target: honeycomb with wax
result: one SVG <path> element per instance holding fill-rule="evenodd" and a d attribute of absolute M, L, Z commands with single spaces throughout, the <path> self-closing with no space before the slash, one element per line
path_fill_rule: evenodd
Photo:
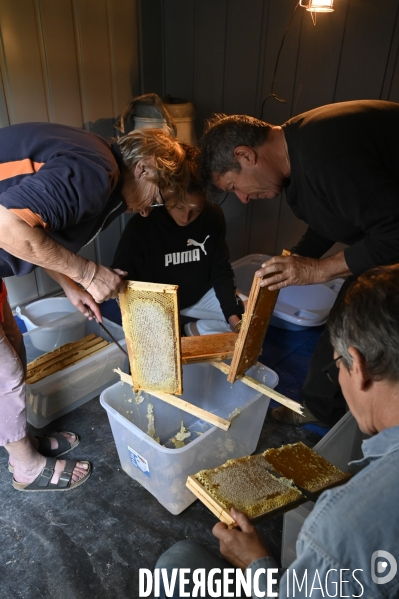
<path fill-rule="evenodd" d="M 177 286 L 143 283 L 140 289 L 140 282 L 129 282 L 127 289 L 120 297 L 123 327 L 127 341 L 132 378 L 135 389 L 154 390 L 178 394 L 182 393 L 182 384 L 180 350 L 180 335 L 178 322 L 177 293 Z"/>
<path fill-rule="evenodd" d="M 312 493 L 316 493 L 320 491 L 324 488 L 335 484 L 342 480 L 346 479 L 348 475 L 344 473 L 301 442 L 285 445 L 279 448 L 266 450 L 263 454 L 274 470 L 283 476 L 294 480 L 295 484 Z"/>
<path fill-rule="evenodd" d="M 292 481 L 285 478 L 276 478 L 265 469 L 270 467 L 263 454 L 229 460 L 221 466 L 211 470 L 203 470 L 196 474 L 195 478 L 201 483 L 208 493 L 212 497 L 228 511 L 232 506 L 243 512 L 251 519 L 294 502 L 302 497 L 301 492 L 293 486 Z"/>

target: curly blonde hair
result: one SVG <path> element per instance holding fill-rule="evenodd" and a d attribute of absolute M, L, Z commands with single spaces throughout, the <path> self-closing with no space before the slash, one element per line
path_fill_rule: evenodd
<path fill-rule="evenodd" d="M 199 175 L 199 162 L 200 150 L 197 148 L 187 143 L 180 141 L 180 145 L 185 153 L 185 159 L 189 176 L 189 180 L 185 192 L 189 194 L 206 194 L 202 186 Z M 172 196 L 167 202 L 168 208 L 173 208 L 179 203 L 186 203 L 186 195 L 182 198 Z"/>
<path fill-rule="evenodd" d="M 125 165 L 128 170 L 132 170 L 139 161 L 149 157 L 153 159 L 157 175 L 154 179 L 153 182 L 159 185 L 161 189 L 173 190 L 173 195 L 183 199 L 190 179 L 188 167 L 186 161 L 186 154 L 180 144 L 162 129 L 148 129 L 143 129 L 135 130 L 117 140 L 122 156 Z"/>

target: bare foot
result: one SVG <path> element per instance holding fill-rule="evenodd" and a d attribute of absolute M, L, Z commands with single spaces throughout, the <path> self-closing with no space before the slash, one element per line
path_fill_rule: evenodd
<path fill-rule="evenodd" d="M 40 445 L 40 439 L 28 433 L 28 438 L 35 451 L 37 451 Z M 67 432 L 61 431 L 59 434 L 63 435 L 67 439 L 70 444 L 72 444 L 77 440 L 77 435 Z M 56 438 L 49 436 L 51 435 L 46 435 L 50 440 L 50 444 L 51 450 L 58 449 L 58 442 Z M 14 462 L 12 457 L 10 453 L 9 460 L 9 464 L 14 468 Z M 19 482 L 24 482 L 22 481 L 16 481 Z"/>
<path fill-rule="evenodd" d="M 33 446 L 28 434 L 22 439 L 15 442 L 8 443 L 5 447 L 9 453 L 14 467 L 14 481 L 24 484 L 28 484 L 34 481 L 46 465 L 46 458 L 37 452 Z M 89 467 L 87 463 L 77 462 L 73 471 L 71 481 L 75 482 L 81 479 L 86 474 Z M 66 460 L 57 460 L 53 476 L 51 480 L 51 484 L 57 484 L 61 473 L 65 467 Z"/>
<path fill-rule="evenodd" d="M 14 463 L 14 480 L 19 483 L 28 484 L 34 481 L 46 465 L 46 458 L 37 453 L 40 457 L 39 464 L 35 467 L 32 463 L 31 467 L 25 465 Z M 72 475 L 71 482 L 75 482 L 82 478 L 87 474 L 88 466 L 86 463 L 81 462 L 77 462 L 74 468 Z M 55 467 L 54 474 L 50 482 L 53 484 L 57 484 L 59 480 L 60 475 L 64 468 L 67 460 L 57 460 Z"/>

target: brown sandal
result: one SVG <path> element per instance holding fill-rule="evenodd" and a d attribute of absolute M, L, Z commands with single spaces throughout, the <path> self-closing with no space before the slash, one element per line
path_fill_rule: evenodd
<path fill-rule="evenodd" d="M 64 469 L 61 473 L 57 484 L 53 484 L 50 482 L 54 474 L 57 458 L 47 458 L 46 465 L 33 482 L 27 484 L 18 482 L 13 478 L 13 486 L 16 490 L 23 491 L 69 491 L 83 484 L 91 475 L 91 467 L 90 463 L 86 461 L 81 462 L 88 465 L 87 473 L 81 478 L 73 483 L 72 476 L 74 468 L 79 460 L 67 460 Z"/>

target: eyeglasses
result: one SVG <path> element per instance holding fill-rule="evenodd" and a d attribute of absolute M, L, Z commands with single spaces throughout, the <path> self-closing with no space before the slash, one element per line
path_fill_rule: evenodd
<path fill-rule="evenodd" d="M 161 202 L 157 202 L 152 204 L 149 206 L 150 208 L 159 207 L 165 207 L 165 200 L 160 188 L 159 183 L 158 186 L 158 192 L 161 199 Z"/>
<path fill-rule="evenodd" d="M 327 377 L 330 381 L 335 383 L 337 381 L 335 381 L 331 378 L 330 373 L 331 370 L 334 366 L 338 368 L 337 364 L 338 360 L 342 359 L 342 357 L 344 356 L 340 355 L 325 366 L 322 370 L 322 371 Z"/>

